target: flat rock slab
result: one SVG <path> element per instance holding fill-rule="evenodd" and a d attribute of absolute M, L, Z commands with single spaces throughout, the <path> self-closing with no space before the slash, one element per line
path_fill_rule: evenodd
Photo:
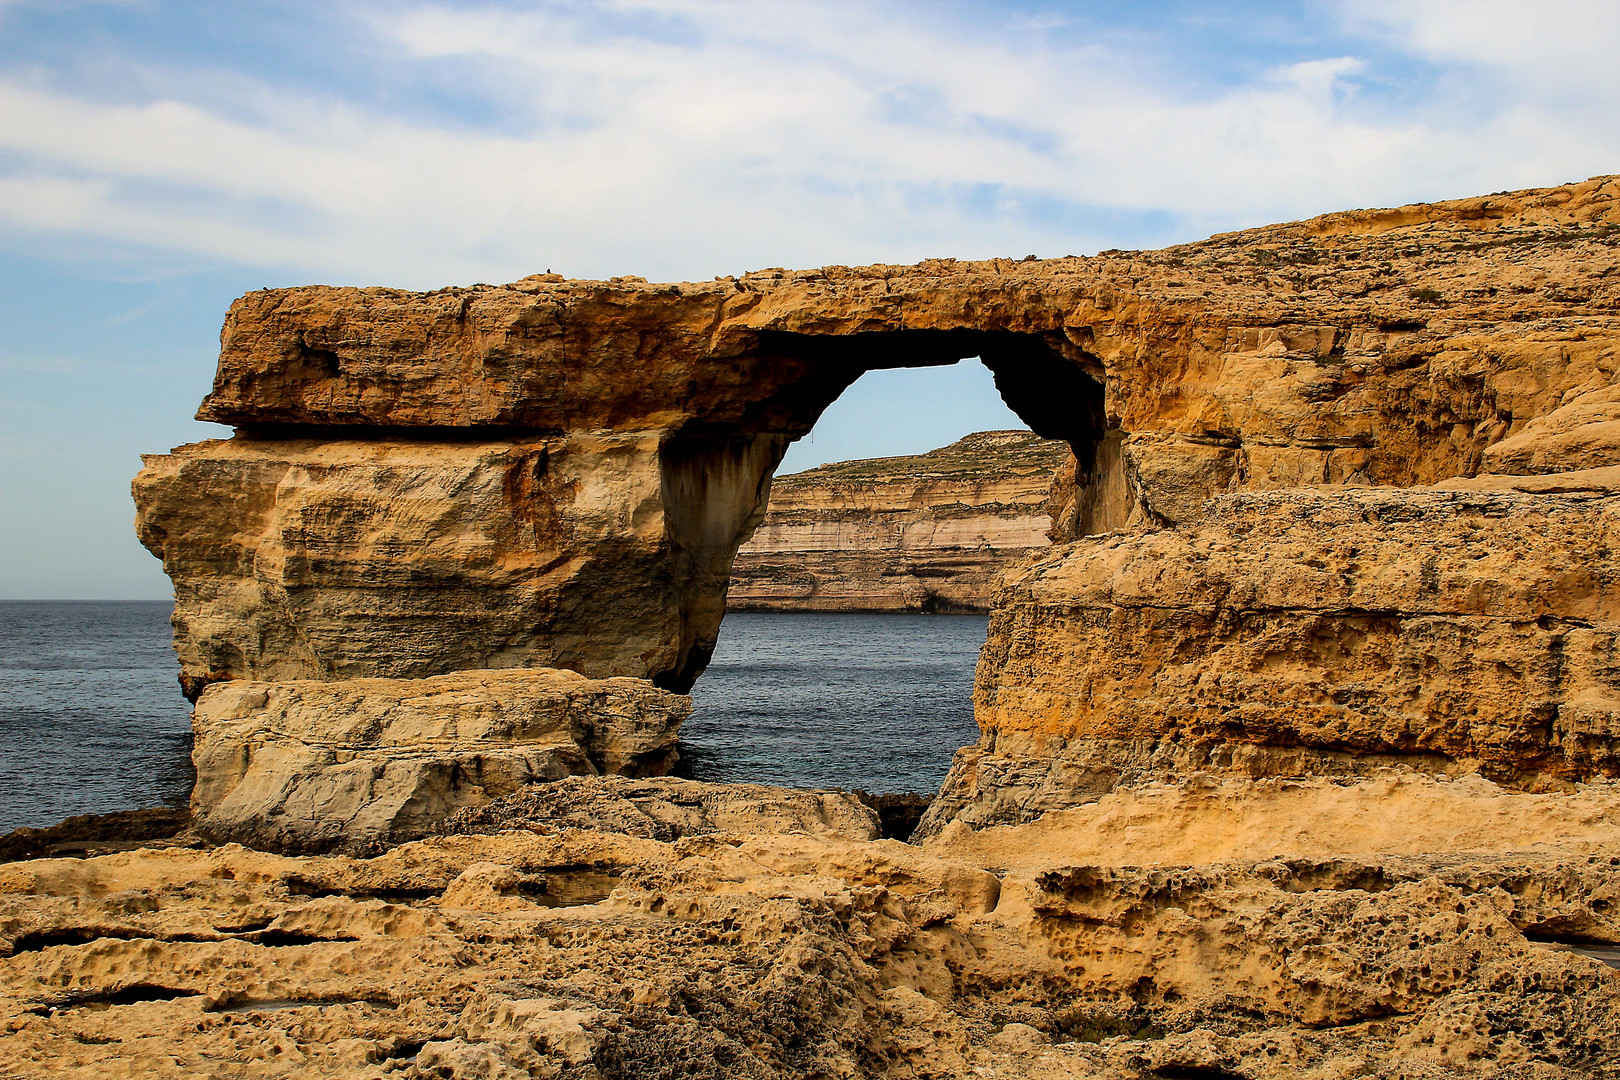
<path fill-rule="evenodd" d="M 460 810 L 445 821 L 445 833 L 491 833 L 514 829 L 546 831 L 558 828 L 585 828 L 665 841 L 710 833 L 763 834 L 801 833 L 848 840 L 874 840 L 879 836 L 879 816 L 850 792 L 793 789 L 749 784 L 714 784 L 669 777 L 637 779 L 621 776 L 571 776 L 553 783 L 537 784 L 480 806 Z"/>
<path fill-rule="evenodd" d="M 1348 855 L 1263 783 L 1228 790 L 1233 818 L 1299 845 L 1236 859 L 1165 862 L 1186 849 L 1179 804 L 1201 799 L 1201 788 L 1147 792 L 1131 816 L 1087 822 L 1083 844 L 1056 848 L 1038 825 L 1002 830 L 977 855 L 950 843 L 924 847 L 796 834 L 685 837 L 672 843 L 580 829 L 426 838 L 370 859 L 278 856 L 230 846 L 0 865 L 0 1071 L 19 1076 L 517 1080 L 680 1077 L 684 1080 L 1013 1077 L 1115 1080 L 1186 1076 L 1256 1080 L 1374 1076 L 1472 1078 L 1605 1076 L 1620 1050 L 1620 979 L 1595 953 L 1620 939 L 1620 862 L 1613 855 L 1614 796 L 1501 795 L 1553 837 L 1590 830 L 1594 810 L 1608 827 L 1593 855 L 1547 843 L 1519 852 L 1481 832 L 1483 851 L 1424 851 L 1442 832 L 1408 828 L 1403 853 Z M 1464 821 L 1477 793 L 1434 783 L 1431 794 Z"/>
<path fill-rule="evenodd" d="M 690 700 L 628 677 L 593 681 L 571 671 L 550 669 L 476 670 L 420 679 L 214 683 L 203 693 L 193 715 L 198 782 L 193 794 L 194 830 L 207 839 L 281 851 L 365 851 L 425 835 L 454 810 L 487 801 L 539 780 L 553 780 L 576 773 L 664 771 L 673 760 L 678 727 L 691 710 Z"/>

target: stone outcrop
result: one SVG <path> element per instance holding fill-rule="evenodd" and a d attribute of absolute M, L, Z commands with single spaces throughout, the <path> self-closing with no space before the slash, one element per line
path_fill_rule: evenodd
<path fill-rule="evenodd" d="M 270 851 L 364 853 L 429 834 L 455 810 L 481 805 L 534 783 L 599 772 L 641 775 L 666 772 L 676 757 L 676 734 L 691 702 L 632 679 L 589 680 L 571 671 L 530 669 L 464 672 L 422 679 L 216 683 L 205 690 L 194 711 L 196 783 L 192 798 L 192 831 L 213 842 L 239 842 Z"/>
<path fill-rule="evenodd" d="M 878 815 L 851 793 L 792 789 L 750 784 L 716 784 L 671 777 L 637 779 L 617 776 L 574 776 L 551 783 L 533 785 L 485 804 L 457 811 L 446 819 L 439 830 L 451 834 L 495 833 L 519 829 L 546 833 L 563 828 L 581 828 L 666 841 L 718 833 L 782 835 L 800 833 L 850 840 L 877 840 L 879 833 Z"/>
<path fill-rule="evenodd" d="M 918 455 L 833 463 L 773 480 L 768 513 L 733 562 L 727 609 L 752 611 L 987 612 L 991 578 L 1004 565 L 1046 545 L 1051 521 L 1046 505 L 1054 474 L 1068 455 L 1067 446 L 1024 431 L 975 432 L 946 447 Z"/>
<path fill-rule="evenodd" d="M 1600 388 L 1571 394 L 1553 411 L 1530 421 L 1519 431 L 1487 449 L 1483 456 L 1486 471 L 1495 474 L 1529 474 L 1574 471 L 1611 466 L 1620 460 L 1620 387 L 1606 386 Z"/>
<path fill-rule="evenodd" d="M 637 676 L 683 692 L 704 666 L 716 636 L 734 551 L 759 523 L 779 456 L 862 371 L 983 357 L 1007 402 L 1038 435 L 1067 441 L 1075 454 L 1060 476 L 1055 531 L 1067 539 L 1140 523 L 1189 523 L 1209 495 L 1317 483 L 1425 484 L 1480 471 L 1486 451 L 1561 408 L 1612 387 L 1620 329 L 1620 179 L 1600 178 L 1560 187 L 1386 210 L 1344 212 L 1152 252 L 1110 252 L 1091 258 L 761 272 L 707 283 L 573 282 L 542 275 L 505 286 L 416 292 L 322 287 L 254 292 L 234 303 L 225 325 L 217 379 L 198 416 L 237 427 L 239 435 L 154 459 L 135 482 L 141 534 L 177 582 L 176 634 L 188 691 L 218 679 L 417 676 L 478 667 L 559 666 L 594 677 Z M 380 648 L 366 626 L 393 622 L 405 632 L 403 660 Z M 471 554 L 462 588 L 442 568 Z M 370 462 L 322 471 L 333 460 Z"/>
<path fill-rule="evenodd" d="M 680 665 L 681 606 L 643 603 L 648 591 L 677 596 L 664 520 L 657 437 L 610 434 L 447 441 L 372 438 L 263 438 L 246 435 L 184 446 L 167 455 L 150 455 L 136 483 L 142 542 L 161 553 L 176 590 L 175 636 L 185 690 L 193 697 L 212 681 L 423 677 L 462 669 L 564 667 L 604 677 L 670 670 Z M 715 588 L 724 589 L 725 569 L 711 567 Z M 704 514 L 723 511 L 706 501 Z"/>
<path fill-rule="evenodd" d="M 1136 529 L 1067 544 L 1009 571 L 999 589 L 974 693 L 982 743 L 960 752 L 924 830 L 957 816 L 978 823 L 1014 821 L 1095 797 L 1115 785 L 1201 769 L 1263 775 L 1346 774 L 1398 762 L 1442 773 L 1475 771 L 1524 788 L 1620 773 L 1619 565 L 1614 556 L 1620 491 L 1588 478 L 1548 491 L 1505 490 L 1489 478 L 1455 483 L 1475 490 L 1315 488 L 1218 497 L 1205 505 L 1201 521 L 1175 529 Z"/>
<path fill-rule="evenodd" d="M 1620 796 L 1607 784 L 1558 795 L 1510 794 L 1479 777 L 1442 783 L 1407 775 L 1390 780 L 1223 783 L 1196 781 L 1116 796 L 1027 826 L 952 833 L 922 847 L 821 835 L 718 832 L 668 841 L 571 828 L 417 840 L 373 859 L 274 856 L 227 845 L 0 865 L 0 1069 L 17 1076 L 167 1077 L 636 1080 L 660 1077 L 1099 1078 L 1429 1076 L 1600 1076 L 1620 1052 L 1620 980 L 1603 960 L 1620 940 Z"/>

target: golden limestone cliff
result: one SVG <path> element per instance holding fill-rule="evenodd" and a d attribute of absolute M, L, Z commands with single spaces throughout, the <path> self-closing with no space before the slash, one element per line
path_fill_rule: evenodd
<path fill-rule="evenodd" d="M 1005 565 L 1047 545 L 1051 519 L 1046 505 L 1054 474 L 1068 456 L 1067 445 L 1024 431 L 975 432 L 948 446 L 919 455 L 839 462 L 773 480 L 766 516 L 733 561 L 727 610 L 765 611 L 987 612 L 992 576 Z"/>

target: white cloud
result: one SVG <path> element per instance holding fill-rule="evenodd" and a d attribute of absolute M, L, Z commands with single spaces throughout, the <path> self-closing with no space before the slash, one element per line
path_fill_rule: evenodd
<path fill-rule="evenodd" d="M 1620 127 L 1613 122 L 1620 100 L 1620 4 L 1610 0 L 1561 0 L 1557 3 L 1527 3 L 1522 0 L 1341 0 L 1341 16 L 1350 30 L 1381 36 L 1385 44 L 1436 67 L 1439 91 L 1426 112 L 1426 123 L 1435 130 L 1434 152 L 1455 162 L 1455 172 L 1483 188 L 1516 186 L 1543 177 L 1570 179 L 1620 171 Z M 1493 181 L 1493 165 L 1503 180 Z"/>
<path fill-rule="evenodd" d="M 1188 240 L 1204 230 L 1352 206 L 1566 179 L 1620 167 L 1620 137 L 1598 113 L 1571 112 L 1563 98 L 1580 83 L 1593 103 L 1613 103 L 1620 79 L 1597 59 L 1620 48 L 1620 18 L 1598 18 L 1578 36 L 1500 8 L 1479 27 L 1462 16 L 1479 5 L 1345 3 L 1345 21 L 1436 63 L 1486 71 L 1509 96 L 1477 120 L 1462 122 L 1441 95 L 1405 117 L 1377 116 L 1355 104 L 1365 59 L 1350 54 L 1302 62 L 1195 100 L 1170 96 L 1105 47 L 1057 47 L 1046 35 L 973 33 L 907 6 L 621 0 L 516 12 L 431 5 L 375 8 L 358 65 L 381 50 L 412 70 L 458 64 L 504 114 L 499 127 L 448 126 L 294 88 L 252 87 L 253 109 L 233 109 L 228 90 L 200 96 L 194 75 L 145 103 L 107 104 L 37 78 L 0 75 L 0 148 L 14 164 L 0 171 L 0 218 L 14 233 L 95 237 L 321 277 L 427 285 L 449 280 L 504 280 L 549 267 L 567 273 L 699 277 L 762 265 L 913 259 L 927 255 L 1058 254 L 1130 241 L 1053 207 L 1172 215 Z"/>
<path fill-rule="evenodd" d="M 1352 25 L 1382 31 L 1403 49 L 1441 61 L 1465 61 L 1515 71 L 1542 83 L 1565 83 L 1597 76 L 1597 88 L 1613 93 L 1615 45 L 1620 39 L 1620 5 L 1610 0 L 1559 0 L 1555 3 L 1520 0 L 1341 0 L 1343 17 Z"/>

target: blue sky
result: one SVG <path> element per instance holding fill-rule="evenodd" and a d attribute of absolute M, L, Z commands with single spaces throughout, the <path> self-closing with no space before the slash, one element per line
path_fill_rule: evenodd
<path fill-rule="evenodd" d="M 209 384 L 223 310 L 244 289 L 315 282 L 419 286 L 512 280 L 532 272 L 695 280 L 762 267 L 1076 253 L 1153 246 L 1334 209 L 1451 197 L 1620 172 L 1620 2 L 1449 0 L 1302 2 L 909 2 L 626 0 L 551 3 L 195 0 L 0 0 L 0 597 L 166 597 L 166 580 L 132 536 L 128 485 L 140 454 L 224 432 L 188 419 Z M 929 449 L 973 429 L 1013 424 L 977 364 L 865 377 L 792 453 L 790 469 L 832 459 Z"/>

